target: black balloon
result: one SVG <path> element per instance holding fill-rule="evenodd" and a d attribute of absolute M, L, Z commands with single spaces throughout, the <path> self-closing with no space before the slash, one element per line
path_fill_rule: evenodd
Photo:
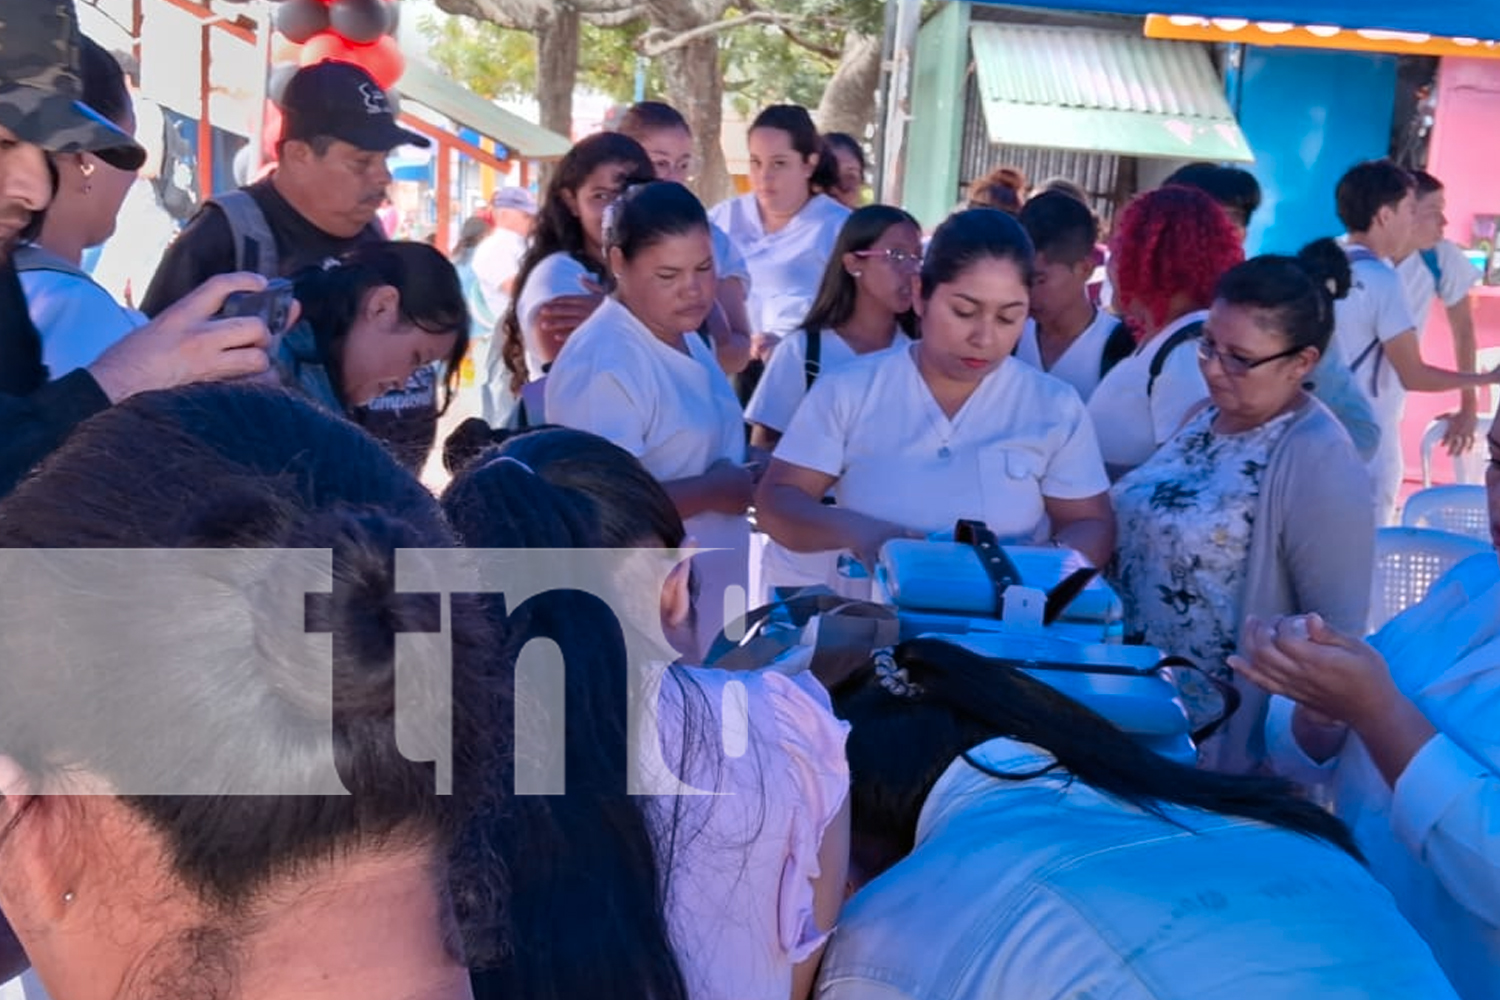
<path fill-rule="evenodd" d="M 320 0 L 286 0 L 276 10 L 275 21 L 277 30 L 293 43 L 303 44 L 317 34 L 329 29 L 329 8 Z"/>
<path fill-rule="evenodd" d="M 267 92 L 268 98 L 279 106 L 287 84 L 300 68 L 297 63 L 281 63 L 272 67 L 269 74 Z"/>
<path fill-rule="evenodd" d="M 372 44 L 386 33 L 389 23 L 388 5 L 382 0 L 335 0 L 328 8 L 329 18 L 332 29 L 339 35 L 351 42 L 358 44 Z"/>

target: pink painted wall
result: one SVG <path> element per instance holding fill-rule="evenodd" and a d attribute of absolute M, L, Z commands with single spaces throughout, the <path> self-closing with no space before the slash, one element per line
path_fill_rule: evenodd
<path fill-rule="evenodd" d="M 1443 58 L 1439 78 L 1439 96 L 1427 170 L 1445 183 L 1449 224 L 1448 236 L 1464 247 L 1471 243 L 1471 220 L 1475 213 L 1500 214 L 1500 89 L 1500 59 Z M 1458 407 L 1458 393 L 1422 394 L 1409 394 L 1402 432 L 1408 490 L 1421 487 L 1420 439 L 1431 418 Z M 1471 297 L 1479 349 L 1500 346 L 1500 287 L 1481 288 Z M 1432 365 L 1454 368 L 1453 344 L 1444 309 L 1434 304 L 1422 342 L 1422 355 Z M 1432 465 L 1434 482 L 1453 482 L 1452 466 L 1440 447 Z M 1480 409 L 1485 410 L 1485 390 L 1481 390 Z"/>

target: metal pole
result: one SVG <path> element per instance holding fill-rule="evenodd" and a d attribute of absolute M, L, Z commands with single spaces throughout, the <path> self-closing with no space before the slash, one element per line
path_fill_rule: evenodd
<path fill-rule="evenodd" d="M 886 109 L 885 136 L 880 194 L 882 202 L 893 205 L 901 204 L 904 185 L 908 132 L 907 127 L 911 117 L 911 92 L 922 0 L 887 0 L 896 5 L 896 24 L 888 102 Z"/>
<path fill-rule="evenodd" d="M 873 141 L 874 170 L 873 191 L 878 195 L 883 191 L 886 168 L 885 160 L 887 141 L 884 125 L 892 99 L 891 90 L 895 43 L 897 0 L 884 0 L 884 26 L 879 79 L 876 96 L 876 126 Z"/>
<path fill-rule="evenodd" d="M 271 72 L 274 7 L 271 0 L 263 0 L 259 5 L 257 44 L 260 70 L 260 81 L 252 122 L 248 179 L 253 180 L 259 173 L 264 163 L 263 155 L 266 129 L 266 105 L 269 98 L 269 77 Z"/>

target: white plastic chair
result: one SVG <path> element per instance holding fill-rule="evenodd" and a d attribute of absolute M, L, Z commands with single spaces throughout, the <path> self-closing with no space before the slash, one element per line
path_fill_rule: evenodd
<path fill-rule="evenodd" d="M 1488 543 L 1475 538 L 1425 528 L 1389 527 L 1376 530 L 1375 557 L 1368 631 L 1373 633 L 1399 613 L 1423 600 L 1432 585 L 1458 563 L 1473 555 L 1492 551 Z"/>
<path fill-rule="evenodd" d="M 1488 541 L 1491 537 L 1486 488 L 1475 485 L 1447 485 L 1426 488 L 1413 494 L 1405 503 L 1402 514 L 1402 526 L 1434 529 Z"/>
<path fill-rule="evenodd" d="M 1477 389 L 1478 401 L 1476 444 L 1467 454 L 1452 460 L 1454 482 L 1459 484 L 1482 483 L 1484 465 L 1487 457 L 1484 437 L 1500 408 L 1500 393 L 1492 385 Z M 1420 447 L 1423 488 L 1433 486 L 1432 471 L 1433 457 L 1446 430 L 1446 423 L 1440 419 L 1434 419 L 1426 426 Z M 1500 348 L 1484 348 L 1477 352 L 1477 370 L 1483 372 L 1500 367 Z"/>

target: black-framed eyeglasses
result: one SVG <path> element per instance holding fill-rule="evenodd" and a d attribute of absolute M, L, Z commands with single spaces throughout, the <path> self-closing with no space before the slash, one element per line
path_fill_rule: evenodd
<path fill-rule="evenodd" d="M 1225 374 L 1235 377 L 1245 376 L 1255 369 L 1275 361 L 1289 358 L 1301 353 L 1305 348 L 1295 347 L 1267 357 L 1256 359 L 1249 359 L 1217 349 L 1207 339 L 1199 338 L 1197 345 L 1197 353 L 1200 363 L 1206 364 L 1212 360 L 1217 359 Z"/>

